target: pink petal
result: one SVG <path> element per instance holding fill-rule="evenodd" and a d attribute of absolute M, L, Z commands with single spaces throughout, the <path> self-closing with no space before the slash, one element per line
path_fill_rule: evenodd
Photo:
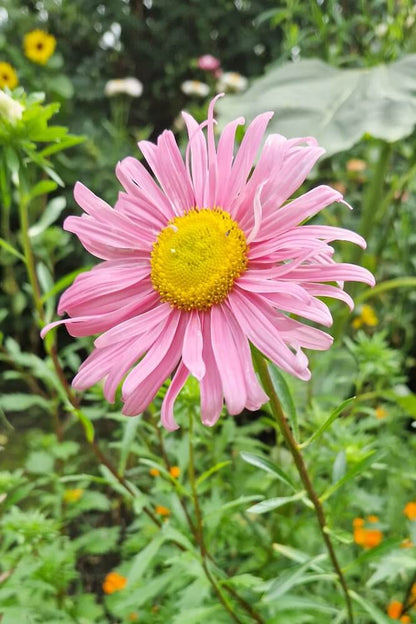
<path fill-rule="evenodd" d="M 182 351 L 182 358 L 185 365 L 191 374 L 199 380 L 203 378 L 206 370 L 202 355 L 203 345 L 203 340 L 199 315 L 198 311 L 193 311 L 189 316 L 185 332 L 184 341 Z"/>
<path fill-rule="evenodd" d="M 213 306 L 211 309 L 211 333 L 212 347 L 222 384 L 223 392 L 229 413 L 232 414 L 239 414 L 244 408 L 247 400 L 244 378 L 244 372 L 242 368 L 238 350 L 232 337 L 226 315 L 224 313 L 221 306 Z"/>
<path fill-rule="evenodd" d="M 189 170 L 189 165 L 188 160 L 190 151 L 192 168 L 192 178 L 196 205 L 199 207 L 204 207 L 204 195 L 208 174 L 208 164 L 207 147 L 204 135 L 199 125 L 193 117 L 184 111 L 182 115 L 185 121 L 187 128 L 189 140 L 187 151 L 187 165 Z"/>
<path fill-rule="evenodd" d="M 189 375 L 188 371 L 184 364 L 180 363 L 164 398 L 161 411 L 161 420 L 162 424 L 169 432 L 179 428 L 174 418 L 173 411 L 175 400 L 182 389 Z"/>
<path fill-rule="evenodd" d="M 201 411 L 201 419 L 204 425 L 213 426 L 217 421 L 221 414 L 223 406 L 223 397 L 221 380 L 212 348 L 212 343 L 210 317 L 210 313 L 203 313 L 202 318 L 203 346 L 203 358 L 206 365 L 206 372 L 200 383 Z"/>
<path fill-rule="evenodd" d="M 239 117 L 226 125 L 219 139 L 217 151 L 218 175 L 218 181 L 217 200 L 218 206 L 225 206 L 228 193 L 228 184 L 231 173 L 235 141 L 235 133 L 238 126 L 244 124 L 244 118 Z"/>

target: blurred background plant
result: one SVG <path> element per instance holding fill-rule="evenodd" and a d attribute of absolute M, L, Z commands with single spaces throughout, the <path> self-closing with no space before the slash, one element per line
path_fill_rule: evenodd
<path fill-rule="evenodd" d="M 72 199 L 72 187 L 77 178 L 112 203 L 118 194 L 113 167 L 125 154 L 139 156 L 135 143 L 172 126 L 181 142 L 185 134 L 179 113 L 184 107 L 202 121 L 210 97 L 219 90 L 230 92 L 220 108 L 220 122 L 243 113 L 249 118 L 268 107 L 276 110 L 274 132 L 321 134 L 328 155 L 315 170 L 313 180 L 337 185 L 355 211 L 339 206 L 322 215 L 328 224 L 349 227 L 368 237 L 368 249 L 361 258 L 345 245 L 341 256 L 364 262 L 376 274 L 378 285 L 372 290 L 353 290 L 358 307 L 351 316 L 334 304 L 336 346 L 327 353 L 312 354 L 312 382 L 298 382 L 273 370 L 273 379 L 326 511 L 329 529 L 349 584 L 357 624 L 416 621 L 416 491 L 415 267 L 416 263 L 416 113 L 416 12 L 413 2 L 227 0 L 172 2 L 165 0 L 70 0 L 3 0 L 0 10 L 0 89 L 1 298 L 0 493 L 0 623 L 30 622 L 124 623 L 131 622 L 187 624 L 208 622 L 331 623 L 348 621 L 345 608 L 304 491 L 268 410 L 225 418 L 212 430 L 201 427 L 194 416 L 198 387 L 190 380 L 176 407 L 182 431 L 168 435 L 157 427 L 160 396 L 147 414 L 131 420 L 120 415 L 120 404 L 106 405 L 99 385 L 77 398 L 67 385 L 92 343 L 87 339 L 72 340 L 62 332 L 48 337 L 45 354 L 39 340 L 39 326 L 53 317 L 59 295 L 92 260 L 60 226 L 63 216 L 78 210 Z"/>

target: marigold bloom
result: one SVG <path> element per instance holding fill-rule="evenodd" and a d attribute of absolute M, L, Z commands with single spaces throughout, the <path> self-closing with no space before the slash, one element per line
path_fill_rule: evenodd
<path fill-rule="evenodd" d="M 155 510 L 158 515 L 164 516 L 168 517 L 171 513 L 170 509 L 166 507 L 161 505 L 157 505 L 155 509 Z"/>
<path fill-rule="evenodd" d="M 11 90 L 15 88 L 18 84 L 18 79 L 17 74 L 13 67 L 7 62 L 0 62 L 0 88 L 8 87 Z"/>
<path fill-rule="evenodd" d="M 56 41 L 55 37 L 40 29 L 36 29 L 26 34 L 23 41 L 24 52 L 27 58 L 36 63 L 43 65 L 45 65 L 54 52 L 56 45 Z"/>
<path fill-rule="evenodd" d="M 411 622 L 410 616 L 406 614 L 402 616 L 401 616 L 399 620 L 401 622 L 404 624 L 410 624 Z"/>
<path fill-rule="evenodd" d="M 78 501 L 83 496 L 84 490 L 79 488 L 75 488 L 77 489 L 69 489 L 64 492 L 63 498 L 65 502 L 69 503 L 73 503 Z"/>
<path fill-rule="evenodd" d="M 174 402 L 190 374 L 200 381 L 202 423 L 213 426 L 221 414 L 224 400 L 230 414 L 239 414 L 243 409 L 256 410 L 268 400 L 254 373 L 250 349 L 250 342 L 280 368 L 303 380 L 309 380 L 308 360 L 302 349 L 327 350 L 332 343 L 331 335 L 287 315 L 294 314 L 330 327 L 332 319 L 329 309 L 318 297 L 334 297 L 354 306 L 351 298 L 341 287 L 344 280 L 374 284 L 373 276 L 364 268 L 334 261 L 331 241 L 346 240 L 366 247 L 362 237 L 345 229 L 322 225 L 299 225 L 333 202 L 343 202 L 342 194 L 323 184 L 289 202 L 289 198 L 302 183 L 323 151 L 312 137 L 291 139 L 275 134 L 269 136 L 256 165 L 255 160 L 271 113 L 260 114 L 250 125 L 234 157 L 234 137 L 241 118 L 227 124 L 215 146 L 213 110 L 216 98 L 210 103 L 207 122 L 201 126 L 187 113 L 183 113 L 189 136 L 185 163 L 171 131 L 163 132 L 156 145 L 145 140 L 138 143 L 155 175 L 157 183 L 140 161 L 129 157 L 118 164 L 116 172 L 124 189 L 113 209 L 78 182 L 75 188 L 75 198 L 87 214 L 67 217 L 63 228 L 77 234 L 86 249 L 105 261 L 88 272 L 82 273 L 61 297 L 57 312 L 71 316 L 43 329 L 42 336 L 52 327 L 64 323 L 72 336 L 100 335 L 95 341 L 95 350 L 83 363 L 72 385 L 81 391 L 104 379 L 104 395 L 111 403 L 122 380 L 123 413 L 130 416 L 139 414 L 149 405 L 166 379 L 174 375 L 162 404 L 161 421 L 169 431 L 178 427 L 173 415 Z"/>
<path fill-rule="evenodd" d="M 407 614 L 401 615 L 403 611 L 403 604 L 399 601 L 392 601 L 388 606 L 387 610 L 387 614 L 393 619 L 398 620 L 403 623 L 410 623 L 411 621 L 410 617 Z"/>
<path fill-rule="evenodd" d="M 414 545 L 410 538 L 407 538 L 403 539 L 400 545 L 401 548 L 413 548 L 414 546 Z"/>
<path fill-rule="evenodd" d="M 156 468 L 152 468 L 149 470 L 149 474 L 154 477 L 156 477 L 160 476 L 160 471 Z"/>
<path fill-rule="evenodd" d="M 102 586 L 104 593 L 109 594 L 122 590 L 127 584 L 127 578 L 114 571 L 108 573 L 105 578 Z"/>
<path fill-rule="evenodd" d="M 364 540 L 363 544 L 362 544 L 364 548 L 369 549 L 373 548 L 379 545 L 383 539 L 383 535 L 381 531 L 377 529 L 365 529 Z"/>
<path fill-rule="evenodd" d="M 180 475 L 180 468 L 177 466 L 171 466 L 169 470 L 170 475 L 174 478 L 178 478 Z"/>
<path fill-rule="evenodd" d="M 412 521 L 416 520 L 416 501 L 411 501 L 406 504 L 404 509 L 403 512 L 407 517 L 408 519 Z"/>
<path fill-rule="evenodd" d="M 411 593 L 412 597 L 416 598 L 416 583 L 414 583 L 411 588 Z"/>
<path fill-rule="evenodd" d="M 139 621 L 139 614 L 136 612 L 131 612 L 130 614 L 129 612 L 128 618 L 129 622 L 135 622 Z"/>
<path fill-rule="evenodd" d="M 359 528 L 364 526 L 365 522 L 363 518 L 357 517 L 358 518 L 354 518 L 352 523 L 354 528 Z"/>
<path fill-rule="evenodd" d="M 379 522 L 379 517 L 375 515 L 369 515 L 367 518 L 368 522 L 372 523 L 376 523 Z"/>

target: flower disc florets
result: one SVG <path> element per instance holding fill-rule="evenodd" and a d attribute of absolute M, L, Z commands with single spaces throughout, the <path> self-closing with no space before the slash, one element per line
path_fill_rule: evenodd
<path fill-rule="evenodd" d="M 196 208 L 172 220 L 159 234 L 153 246 L 151 261 L 151 280 L 154 287 L 159 293 L 162 300 L 181 310 L 208 310 L 212 305 L 222 303 L 232 288 L 235 280 L 243 273 L 247 266 L 247 244 L 245 235 L 229 214 L 219 209 Z"/>

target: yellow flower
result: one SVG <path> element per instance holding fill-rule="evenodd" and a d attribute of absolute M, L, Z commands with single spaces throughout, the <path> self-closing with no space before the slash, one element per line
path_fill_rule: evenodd
<path fill-rule="evenodd" d="M 403 512 L 407 517 L 408 519 L 412 521 L 416 520 L 416 501 L 412 501 L 407 503 L 403 511 Z"/>
<path fill-rule="evenodd" d="M 131 612 L 130 614 L 129 612 L 128 618 L 129 622 L 135 622 L 139 621 L 139 614 L 136 612 Z"/>
<path fill-rule="evenodd" d="M 160 475 L 160 471 L 156 468 L 152 468 L 149 470 L 149 474 L 154 477 L 156 477 Z"/>
<path fill-rule="evenodd" d="M 361 309 L 360 314 L 353 320 L 352 324 L 354 329 L 358 329 L 364 325 L 372 327 L 376 326 L 378 323 L 378 318 L 374 310 L 371 306 L 367 305 L 363 305 Z"/>
<path fill-rule="evenodd" d="M 400 545 L 401 548 L 413 548 L 414 546 L 413 542 L 408 538 L 404 538 L 406 539 L 403 539 Z M 416 588 L 416 583 L 415 585 L 415 590 Z M 415 594 L 416 596 L 416 591 Z"/>
<path fill-rule="evenodd" d="M 372 523 L 376 523 L 379 522 L 379 517 L 375 515 L 371 515 L 367 517 L 368 522 Z"/>
<path fill-rule="evenodd" d="M 379 406 L 378 405 L 375 409 L 375 415 L 377 419 L 383 419 L 387 416 L 387 412 L 383 407 Z"/>
<path fill-rule="evenodd" d="M 72 503 L 77 502 L 82 496 L 84 491 L 85 490 L 77 488 L 79 489 L 70 489 L 65 491 L 63 497 L 64 501 L 68 503 Z"/>
<path fill-rule="evenodd" d="M 54 52 L 56 45 L 56 40 L 54 36 L 49 34 L 41 30 L 37 29 L 26 34 L 23 42 L 24 52 L 27 58 L 36 63 L 43 65 L 45 65 Z"/>
<path fill-rule="evenodd" d="M 161 515 L 162 516 L 169 516 L 171 512 L 170 513 L 170 509 L 161 505 L 157 505 L 155 510 L 157 514 Z"/>
<path fill-rule="evenodd" d="M 15 88 L 18 84 L 18 79 L 17 74 L 13 67 L 7 62 L 0 62 L 0 88 L 7 87 L 11 90 Z"/>
<path fill-rule="evenodd" d="M 174 478 L 178 478 L 180 475 L 180 468 L 177 466 L 172 466 L 169 470 L 170 475 Z"/>
<path fill-rule="evenodd" d="M 123 576 L 118 573 L 114 571 L 107 574 L 102 585 L 104 593 L 109 594 L 122 590 L 127 584 L 127 579 Z"/>

